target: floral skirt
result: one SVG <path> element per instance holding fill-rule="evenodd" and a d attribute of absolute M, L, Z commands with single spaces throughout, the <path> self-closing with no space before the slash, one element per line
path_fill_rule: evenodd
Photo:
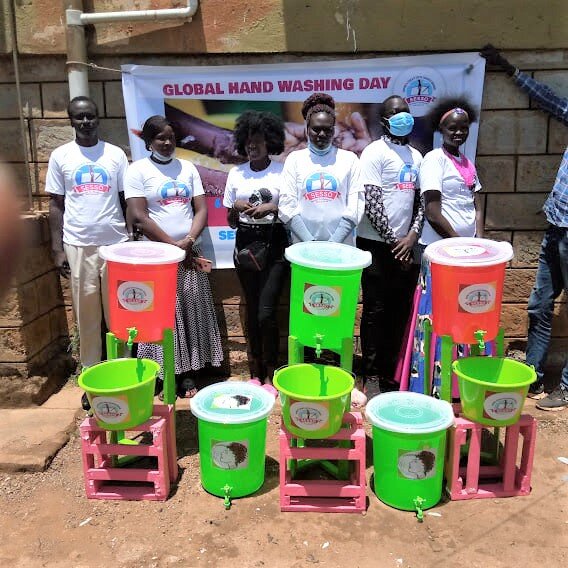
<path fill-rule="evenodd" d="M 219 367 L 223 359 L 222 345 L 209 282 L 207 274 L 186 268 L 180 263 L 178 267 L 174 337 L 175 369 L 175 374 L 179 375 L 189 371 L 199 370 L 207 364 Z M 139 343 L 136 357 L 153 359 L 162 366 L 163 360 L 162 346 L 152 343 Z"/>

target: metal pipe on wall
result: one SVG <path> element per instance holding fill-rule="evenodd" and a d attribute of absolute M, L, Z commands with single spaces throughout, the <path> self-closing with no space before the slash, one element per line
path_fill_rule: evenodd
<path fill-rule="evenodd" d="M 70 100 L 77 96 L 89 96 L 89 90 L 87 60 L 87 53 L 84 26 L 79 20 L 75 19 L 70 23 L 69 12 L 77 12 L 82 13 L 82 0 L 66 0 L 67 27 L 66 28 L 67 52 L 67 69 Z"/>
<path fill-rule="evenodd" d="M 95 13 L 83 13 L 83 0 L 66 0 L 67 45 L 68 67 L 68 78 L 70 98 L 81 95 L 89 96 L 86 40 L 83 26 L 90 24 L 135 21 L 157 21 L 179 19 L 191 21 L 199 6 L 199 0 L 188 0 L 185 8 Z"/>

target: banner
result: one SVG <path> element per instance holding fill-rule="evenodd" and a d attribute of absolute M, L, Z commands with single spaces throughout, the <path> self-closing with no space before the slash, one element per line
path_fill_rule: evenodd
<path fill-rule="evenodd" d="M 434 133 L 425 116 L 435 101 L 446 96 L 465 95 L 477 109 L 481 107 L 485 62 L 477 53 L 450 54 L 285 64 L 194 67 L 163 67 L 123 65 L 123 92 L 133 161 L 149 155 L 139 135 L 143 122 L 152 115 L 164 115 L 174 123 L 178 140 L 176 156 L 192 161 L 199 170 L 207 196 L 209 216 L 208 227 L 203 233 L 201 243 L 204 255 L 213 260 L 215 268 L 231 268 L 235 231 L 227 227 L 226 214 L 222 201 L 227 173 L 232 166 L 246 160 L 236 155 L 232 141 L 232 129 L 239 114 L 248 109 L 266 110 L 282 116 L 286 123 L 286 148 L 282 155 L 273 158 L 282 162 L 288 153 L 306 146 L 305 126 L 300 111 L 302 103 L 312 92 L 327 92 L 337 101 L 336 145 L 360 154 L 367 144 L 381 136 L 382 130 L 378 118 L 378 104 L 393 93 L 405 98 L 416 120 L 410 143 L 423 153 L 441 144 L 438 133 Z M 474 123 L 463 152 L 474 160 L 479 124 Z"/>

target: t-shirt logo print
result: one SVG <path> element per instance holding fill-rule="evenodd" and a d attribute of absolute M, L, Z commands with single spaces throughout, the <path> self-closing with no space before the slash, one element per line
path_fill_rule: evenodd
<path fill-rule="evenodd" d="M 80 165 L 75 171 L 73 177 L 75 184 L 73 188 L 75 192 L 82 194 L 98 194 L 110 192 L 109 180 L 110 176 L 107 170 L 102 165 L 91 163 Z"/>
<path fill-rule="evenodd" d="M 271 202 L 273 197 L 271 191 L 266 188 L 254 189 L 249 199 L 249 203 L 253 206 L 258 206 L 262 204 L 269 203 Z"/>
<path fill-rule="evenodd" d="M 337 190 L 339 184 L 337 179 L 331 174 L 324 172 L 318 172 L 311 175 L 306 179 L 305 184 L 306 193 L 304 198 L 314 202 L 322 202 L 331 201 L 338 198 L 340 194 Z"/>
<path fill-rule="evenodd" d="M 185 183 L 178 180 L 168 180 L 162 184 L 158 191 L 160 198 L 158 202 L 163 205 L 178 204 L 186 204 L 190 199 L 190 195 L 191 193 L 189 188 Z"/>
<path fill-rule="evenodd" d="M 400 169 L 399 176 L 399 180 L 396 185 L 399 190 L 415 190 L 416 182 L 418 175 L 418 169 L 412 164 L 407 163 Z"/>

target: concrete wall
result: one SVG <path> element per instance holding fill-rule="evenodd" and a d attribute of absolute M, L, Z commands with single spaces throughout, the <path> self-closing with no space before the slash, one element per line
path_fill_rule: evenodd
<path fill-rule="evenodd" d="M 503 48 L 510 60 L 557 90 L 561 94 L 568 97 L 568 4 L 564 1 L 456 2 L 408 0 L 314 0 L 310 2 L 291 0 L 203 0 L 192 23 L 98 25 L 87 30 L 89 60 L 104 68 L 118 69 L 122 63 L 173 65 L 206 65 L 308 61 L 465 50 L 474 52 L 489 40 Z M 486 227 L 492 237 L 511 240 L 516 256 L 507 272 L 503 321 L 510 345 L 522 349 L 526 335 L 526 301 L 533 282 L 541 236 L 546 223 L 539 210 L 551 186 L 568 138 L 568 130 L 539 110 L 522 94 L 500 70 L 487 69 L 477 161 L 485 196 Z M 64 8 L 69 2 L 17 0 L 16 5 L 17 41 L 27 143 L 35 210 L 46 211 L 47 200 L 43 188 L 48 157 L 52 149 L 73 137 L 64 112 L 68 97 L 65 72 L 65 43 Z M 26 168 L 21 140 L 9 25 L 9 0 L 3 0 L 0 23 L 0 155 L 13 165 L 20 180 L 22 197 L 26 195 Z M 101 69 L 90 71 L 91 94 L 101 108 L 101 136 L 129 151 L 119 72 Z M 231 271 L 220 271 L 211 277 L 218 309 L 229 349 L 241 349 L 245 341 L 240 319 L 238 282 Z M 550 362 L 555 367 L 568 350 L 568 320 L 565 297 L 557 305 Z M 133 3 L 126 0 L 91 0 L 83 4 L 91 11 L 131 9 Z M 181 0 L 141 0 L 135 3 L 138 9 L 170 8 L 185 5 Z"/>

